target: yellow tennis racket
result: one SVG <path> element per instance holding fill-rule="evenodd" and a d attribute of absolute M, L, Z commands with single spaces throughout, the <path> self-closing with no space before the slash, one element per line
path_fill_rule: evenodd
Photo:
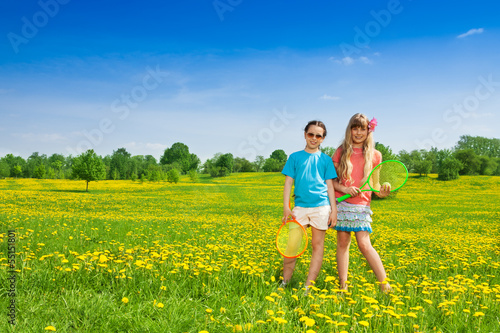
<path fill-rule="evenodd" d="M 279 229 L 276 238 L 276 246 L 278 251 L 283 257 L 288 258 L 296 258 L 303 254 L 307 247 L 308 243 L 308 236 L 305 228 L 292 217 L 290 217 Z"/>

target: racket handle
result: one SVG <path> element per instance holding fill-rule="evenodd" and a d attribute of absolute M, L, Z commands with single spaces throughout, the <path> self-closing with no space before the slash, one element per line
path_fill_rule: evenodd
<path fill-rule="evenodd" d="M 351 197 L 351 195 L 349 194 L 347 194 L 341 197 L 337 198 L 337 203 L 339 203 Z"/>

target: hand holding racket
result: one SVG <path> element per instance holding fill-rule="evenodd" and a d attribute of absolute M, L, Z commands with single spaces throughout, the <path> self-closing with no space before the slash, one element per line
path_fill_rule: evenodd
<path fill-rule="evenodd" d="M 295 219 L 291 213 L 288 218 L 284 222 L 279 229 L 276 238 L 276 246 L 278 251 L 283 257 L 288 258 L 296 258 L 303 254 L 307 247 L 308 243 L 308 238 L 307 233 L 304 227 L 299 223 Z"/>
<path fill-rule="evenodd" d="M 393 192 L 401 188 L 406 182 L 408 178 L 408 171 L 405 165 L 399 161 L 393 160 L 387 160 L 377 165 L 370 173 L 365 183 L 361 187 L 360 185 L 361 192 L 369 191 L 386 193 L 388 188 L 392 193 Z M 351 194 L 347 194 L 338 198 L 337 201 L 339 203 L 352 196 Z M 366 189 L 363 189 L 366 185 L 370 187 Z"/>

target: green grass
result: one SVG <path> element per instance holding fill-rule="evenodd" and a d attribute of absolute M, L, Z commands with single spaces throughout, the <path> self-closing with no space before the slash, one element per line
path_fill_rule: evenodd
<path fill-rule="evenodd" d="M 350 294 L 338 294 L 335 255 L 335 231 L 328 231 L 325 243 L 325 259 L 314 293 L 305 297 L 301 289 L 307 274 L 310 257 L 310 249 L 299 259 L 291 285 L 284 290 L 278 289 L 282 260 L 274 247 L 274 236 L 281 221 L 283 176 L 270 173 L 249 173 L 214 179 L 202 176 L 197 184 L 184 177 L 179 184 L 118 181 L 91 182 L 86 194 L 84 182 L 53 180 L 0 179 L 1 269 L 0 307 L 7 313 L 7 306 L 13 298 L 16 303 L 16 326 L 9 325 L 7 315 L 0 323 L 0 330 L 8 332 L 41 332 L 50 325 L 60 332 L 232 332 L 240 331 L 263 332 L 393 332 L 499 332 L 500 294 L 500 238 L 499 177 L 465 177 L 449 182 L 438 181 L 435 176 L 412 178 L 395 197 L 372 202 L 374 218 L 372 241 L 383 260 L 394 290 L 390 295 L 380 294 L 373 275 L 353 241 L 350 253 Z M 7 230 L 16 229 L 16 298 L 8 296 Z"/>

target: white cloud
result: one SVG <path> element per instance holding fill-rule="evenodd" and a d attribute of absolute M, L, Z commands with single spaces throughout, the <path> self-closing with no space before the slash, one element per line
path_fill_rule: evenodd
<path fill-rule="evenodd" d="M 364 57 L 360 57 L 359 60 L 364 63 L 367 64 L 371 64 L 373 63 L 369 58 L 362 56 Z"/>
<path fill-rule="evenodd" d="M 341 58 L 343 59 L 341 60 L 344 65 L 349 65 L 353 64 L 355 60 L 353 58 L 349 57 L 343 57 L 345 58 Z"/>
<path fill-rule="evenodd" d="M 483 28 L 478 28 L 480 29 L 471 29 L 465 33 L 458 35 L 457 38 L 464 38 L 470 36 L 470 35 L 481 34 L 485 31 L 484 30 Z"/>
<path fill-rule="evenodd" d="M 325 100 L 338 100 L 341 98 L 337 96 L 332 96 L 325 94 L 324 95 L 320 97 L 320 99 Z"/>
<path fill-rule="evenodd" d="M 366 64 L 373 64 L 373 61 L 367 57 L 363 56 L 358 58 L 347 57 L 341 58 L 343 59 L 338 59 L 334 57 L 330 57 L 329 60 L 338 64 L 343 64 L 341 65 L 349 66 L 359 62 Z M 377 55 L 379 54 L 374 54 Z"/>

